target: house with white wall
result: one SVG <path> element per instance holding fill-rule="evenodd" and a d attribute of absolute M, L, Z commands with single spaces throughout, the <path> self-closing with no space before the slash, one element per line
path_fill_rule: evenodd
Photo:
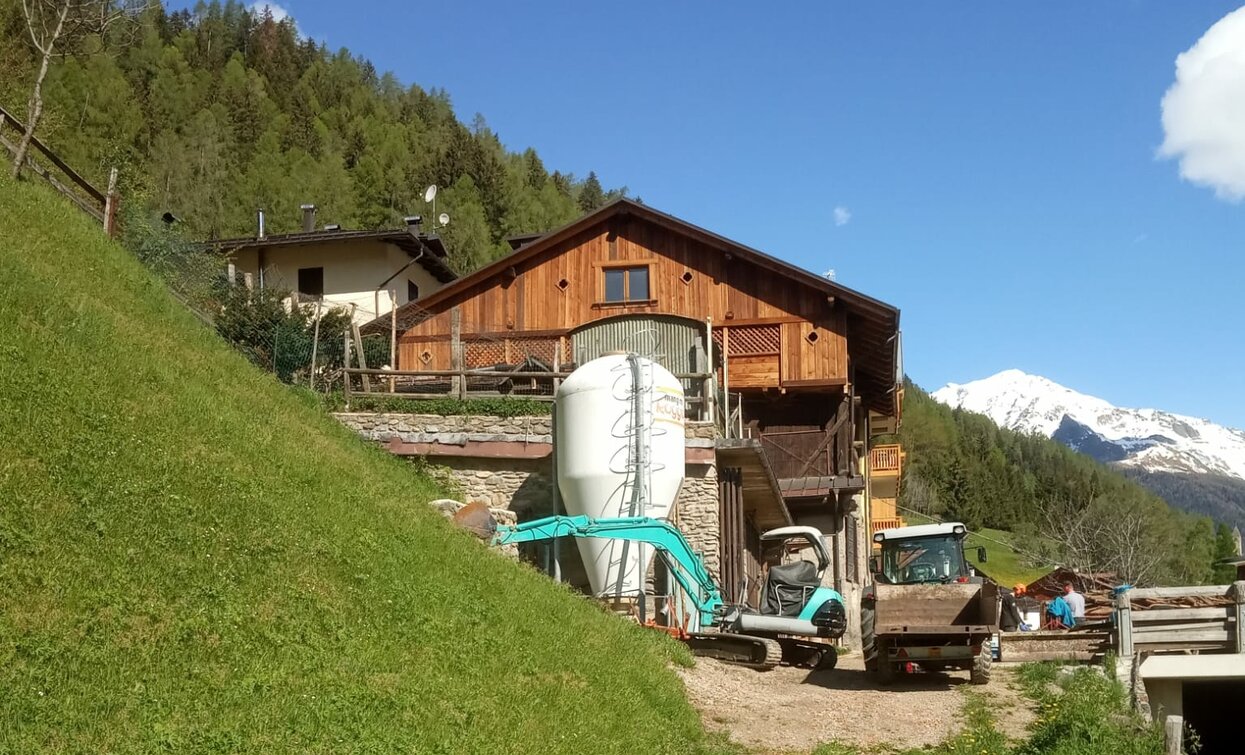
<path fill-rule="evenodd" d="M 245 278 L 256 288 L 280 290 L 296 294 L 299 302 L 322 301 L 329 305 L 352 309 L 355 322 L 362 324 L 387 315 L 395 308 L 433 293 L 458 277 L 448 263 L 446 249 L 438 235 L 422 233 L 419 218 L 411 217 L 404 228 L 373 230 L 345 230 L 333 225 L 315 228 L 314 206 L 305 206 L 303 228 L 300 232 L 268 235 L 260 222 L 256 236 L 212 241 L 211 245 L 226 255 L 240 278 Z"/>

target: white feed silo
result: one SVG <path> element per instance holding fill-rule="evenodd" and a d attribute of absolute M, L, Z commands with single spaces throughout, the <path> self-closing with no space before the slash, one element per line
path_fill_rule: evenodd
<path fill-rule="evenodd" d="M 567 514 L 600 518 L 639 516 L 668 519 L 683 478 L 685 469 L 684 394 L 680 382 L 665 367 L 643 357 L 618 353 L 599 357 L 577 368 L 561 385 L 556 396 L 555 452 L 557 456 L 557 482 Z M 582 537 L 576 541 L 594 594 L 600 597 L 636 596 L 642 591 L 645 574 L 655 555 L 652 548 L 638 543 Z"/>

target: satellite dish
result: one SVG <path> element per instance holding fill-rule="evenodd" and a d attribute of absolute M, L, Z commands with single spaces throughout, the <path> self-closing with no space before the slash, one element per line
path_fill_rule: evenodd
<path fill-rule="evenodd" d="M 425 202 L 432 202 L 435 198 L 437 192 L 437 188 L 435 184 L 428 186 L 425 192 L 424 196 Z"/>
<path fill-rule="evenodd" d="M 447 226 L 450 221 L 450 217 L 447 213 L 441 212 L 438 217 L 438 221 L 439 225 L 443 226 Z"/>

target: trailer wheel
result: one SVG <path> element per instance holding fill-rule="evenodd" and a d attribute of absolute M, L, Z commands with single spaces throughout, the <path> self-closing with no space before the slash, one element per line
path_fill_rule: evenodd
<path fill-rule="evenodd" d="M 970 673 L 970 683 L 977 685 L 983 685 L 988 684 L 990 677 L 992 661 L 992 650 L 987 646 L 983 646 L 980 653 L 974 658 Z"/>

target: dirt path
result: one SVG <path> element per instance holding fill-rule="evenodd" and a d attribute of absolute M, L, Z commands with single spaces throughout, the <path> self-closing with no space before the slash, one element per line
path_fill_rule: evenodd
<path fill-rule="evenodd" d="M 707 729 L 727 732 L 734 741 L 765 752 L 806 752 L 823 743 L 834 741 L 868 749 L 879 745 L 906 748 L 934 745 L 960 729 L 964 698 L 958 688 L 968 686 L 966 673 L 901 676 L 891 687 L 878 687 L 864 671 L 860 657 L 845 656 L 834 671 L 818 672 L 782 667 L 763 673 L 706 659 L 698 659 L 696 668 L 681 671 L 692 702 L 701 712 Z M 1034 713 L 1015 687 L 1010 670 L 996 666 L 994 678 L 989 686 L 970 688 L 985 693 L 995 703 L 1000 729 L 1013 738 L 1021 738 Z"/>

